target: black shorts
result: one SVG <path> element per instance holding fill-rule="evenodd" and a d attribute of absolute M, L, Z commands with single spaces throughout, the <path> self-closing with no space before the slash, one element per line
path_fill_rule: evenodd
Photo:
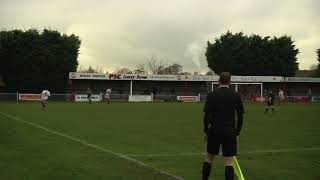
<path fill-rule="evenodd" d="M 209 135 L 208 138 L 207 147 L 207 151 L 209 154 L 213 154 L 218 155 L 219 153 L 220 146 L 222 146 L 222 148 L 223 156 L 227 157 L 236 156 L 237 154 L 237 143 L 236 136 L 234 135 L 222 135 L 217 134 L 213 135 Z"/>
<path fill-rule="evenodd" d="M 267 104 L 267 106 L 274 106 L 274 101 L 268 101 Z"/>

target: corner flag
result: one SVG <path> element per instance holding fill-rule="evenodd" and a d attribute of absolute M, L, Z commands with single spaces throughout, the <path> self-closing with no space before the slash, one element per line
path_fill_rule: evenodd
<path fill-rule="evenodd" d="M 244 176 L 243 175 L 240 167 L 236 157 L 234 155 L 233 159 L 233 163 L 234 161 L 233 166 L 235 173 L 239 180 L 245 180 Z"/>

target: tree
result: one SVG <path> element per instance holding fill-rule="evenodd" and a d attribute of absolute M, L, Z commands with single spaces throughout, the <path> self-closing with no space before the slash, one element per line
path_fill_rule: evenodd
<path fill-rule="evenodd" d="M 147 69 L 145 64 L 141 64 L 137 65 L 137 66 L 133 72 L 135 74 L 148 74 Z"/>
<path fill-rule="evenodd" d="M 209 71 L 204 74 L 206 75 L 214 75 L 214 72 L 213 71 Z"/>
<path fill-rule="evenodd" d="M 77 72 L 88 73 L 108 73 L 103 67 L 99 66 L 95 67 L 90 65 L 88 68 L 84 68 L 83 66 L 79 66 L 77 70 Z"/>
<path fill-rule="evenodd" d="M 315 70 L 299 70 L 297 71 L 295 76 L 298 77 L 313 77 L 317 74 L 315 74 Z"/>
<path fill-rule="evenodd" d="M 98 73 L 98 71 L 96 70 L 91 66 L 90 65 L 86 71 L 88 73 Z"/>
<path fill-rule="evenodd" d="M 133 74 L 131 70 L 127 68 L 122 68 L 118 70 L 117 69 L 116 74 Z"/>
<path fill-rule="evenodd" d="M 188 72 L 183 72 L 179 73 L 179 75 L 192 75 L 192 73 Z"/>
<path fill-rule="evenodd" d="M 309 69 L 310 70 L 312 71 L 317 70 L 318 66 L 317 64 L 312 64 Z"/>
<path fill-rule="evenodd" d="M 242 32 L 233 34 L 229 31 L 221 36 L 212 43 L 208 42 L 207 45 L 206 56 L 209 68 L 217 74 L 219 74 L 224 71 L 228 71 L 235 75 L 269 75 L 290 76 L 294 76 L 298 68 L 297 58 L 296 57 L 299 52 L 295 47 L 291 38 L 287 36 L 283 36 L 279 38 L 262 37 L 254 34 L 250 36 L 244 35 Z"/>
<path fill-rule="evenodd" d="M 170 65 L 164 68 L 163 67 L 163 72 L 159 74 L 163 74 L 176 75 L 180 74 L 182 71 L 182 66 L 179 64 L 175 63 L 175 64 Z"/>
<path fill-rule="evenodd" d="M 171 65 L 167 65 L 167 64 L 164 58 L 160 58 L 156 55 L 150 55 L 152 56 L 148 57 L 144 63 L 138 65 L 133 72 L 135 74 L 162 74 L 177 75 L 181 73 L 182 73 L 182 66 L 179 64 L 175 63 Z"/>
<path fill-rule="evenodd" d="M 147 57 L 145 65 L 146 65 L 147 72 L 151 74 L 160 74 L 162 72 L 165 65 L 165 61 L 164 58 L 160 58 L 156 55 L 152 55 L 149 57 Z"/>
<path fill-rule="evenodd" d="M 166 71 L 167 71 L 166 67 L 165 67 L 161 65 L 162 66 L 159 66 L 157 70 L 157 74 L 167 74 Z"/>
<path fill-rule="evenodd" d="M 48 89 L 52 92 L 64 92 L 67 86 L 69 72 L 73 72 L 76 71 L 78 64 L 78 55 L 81 42 L 78 36 L 72 35 L 61 34 L 57 31 L 46 29 L 44 29 L 41 33 L 34 29 L 24 31 L 20 30 L 0 31 L 0 73 L 7 86 L 7 91 L 14 92 L 18 91 L 21 92 L 39 92 L 44 89 Z"/>

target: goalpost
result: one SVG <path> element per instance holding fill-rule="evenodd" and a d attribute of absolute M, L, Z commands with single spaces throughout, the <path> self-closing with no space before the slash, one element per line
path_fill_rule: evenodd
<path fill-rule="evenodd" d="M 263 83 L 246 83 L 240 82 L 242 83 L 236 82 L 232 82 L 231 85 L 231 87 L 234 87 L 235 91 L 240 93 L 241 95 L 246 97 L 246 99 L 254 97 L 257 97 L 258 99 L 258 101 L 263 102 Z M 213 91 L 215 87 L 216 87 L 220 84 L 217 82 L 212 82 L 211 85 L 211 90 Z"/>
<path fill-rule="evenodd" d="M 131 80 L 130 83 L 130 93 L 128 97 L 128 101 L 131 102 L 152 102 L 153 100 L 153 93 L 152 93 L 149 95 L 134 95 L 133 92 L 133 80 Z"/>

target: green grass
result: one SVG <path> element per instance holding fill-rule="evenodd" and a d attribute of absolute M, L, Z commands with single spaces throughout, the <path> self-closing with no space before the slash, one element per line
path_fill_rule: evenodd
<path fill-rule="evenodd" d="M 102 103 L 91 104 L 83 103 L 63 103 L 49 102 L 49 108 L 45 111 L 41 111 L 39 103 L 15 103 L 1 102 L 0 107 L 0 112 L 9 114 L 21 119 L 76 138 L 123 155 L 169 155 L 185 153 L 195 153 L 194 155 L 164 156 L 131 156 L 134 158 L 150 166 L 186 179 L 195 180 L 200 179 L 201 165 L 204 159 L 205 145 L 203 141 L 202 126 L 203 116 L 202 112 L 203 104 L 199 103 L 113 103 L 109 105 Z M 103 179 L 110 180 L 131 179 L 148 180 L 152 179 L 163 180 L 172 178 L 158 173 L 155 169 L 146 168 L 135 163 L 109 153 L 99 150 L 15 120 L 0 113 L 0 179 L 19 180 L 23 179 L 34 180 L 72 180 Z M 264 104 L 245 104 L 246 113 L 243 130 L 239 139 L 239 152 L 238 159 L 246 179 L 253 180 L 288 179 L 292 180 L 297 179 L 316 180 L 320 179 L 320 104 L 289 104 L 277 107 L 275 114 L 264 114 Z M 222 157 L 218 156 L 214 162 L 212 179 L 224 179 L 224 170 Z M 281 150 L 277 152 L 267 152 L 247 153 L 254 151 L 268 151 L 271 150 Z M 317 148 L 315 149 L 305 149 L 302 148 Z"/>

